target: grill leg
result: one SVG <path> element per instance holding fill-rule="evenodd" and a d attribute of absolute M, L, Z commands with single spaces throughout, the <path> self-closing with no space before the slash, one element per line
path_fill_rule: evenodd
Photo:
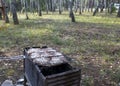
<path fill-rule="evenodd" d="M 28 86 L 26 85 L 27 81 L 27 80 L 25 76 L 24 77 L 24 86 Z"/>

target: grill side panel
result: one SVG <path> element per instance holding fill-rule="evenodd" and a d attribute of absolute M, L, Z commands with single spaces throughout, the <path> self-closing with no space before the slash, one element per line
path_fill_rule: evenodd
<path fill-rule="evenodd" d="M 80 77 L 81 72 L 80 69 L 78 70 L 71 70 L 60 74 L 54 75 L 47 77 L 46 82 L 47 82 L 47 86 L 64 86 L 62 85 L 67 86 L 80 86 L 80 82 L 81 78 L 80 79 L 81 75 Z"/>
<path fill-rule="evenodd" d="M 27 77 L 28 82 L 32 85 L 30 86 L 80 86 L 81 74 L 81 70 L 79 69 L 72 69 L 68 71 L 61 73 L 55 74 L 48 76 L 44 77 L 40 70 L 41 69 L 30 60 L 31 59 L 25 58 L 25 74 Z"/>
<path fill-rule="evenodd" d="M 45 79 L 41 72 L 40 71 L 39 69 L 38 71 L 37 65 L 34 64 L 30 59 L 26 58 L 25 59 L 25 76 L 26 76 L 29 83 L 33 86 L 44 86 Z"/>

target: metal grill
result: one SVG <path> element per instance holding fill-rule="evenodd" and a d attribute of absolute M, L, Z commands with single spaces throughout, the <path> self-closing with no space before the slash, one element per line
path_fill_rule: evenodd
<path fill-rule="evenodd" d="M 24 61 L 25 77 L 28 82 L 29 82 L 30 86 L 80 86 L 81 74 L 81 70 L 77 68 L 73 68 L 71 65 L 66 62 L 64 62 L 60 64 L 47 66 L 45 65 L 43 65 L 33 62 L 33 59 L 31 59 L 27 52 L 30 48 L 26 48 L 24 51 L 25 57 Z"/>

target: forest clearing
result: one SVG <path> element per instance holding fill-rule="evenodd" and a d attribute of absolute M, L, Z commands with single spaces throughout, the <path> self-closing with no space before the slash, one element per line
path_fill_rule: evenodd
<path fill-rule="evenodd" d="M 23 52 L 26 47 L 33 47 L 46 46 L 51 47 L 56 50 L 73 59 L 73 65 L 81 69 L 81 80 L 80 82 L 81 86 L 120 86 L 120 17 L 120 6 L 115 8 L 113 3 L 120 2 L 119 0 L 85 0 L 85 2 L 82 0 L 47 0 L 48 2 L 41 0 L 33 1 L 35 0 L 6 0 L 7 6 L 6 4 L 2 6 L 0 1 L 0 67 L 0 85 L 7 79 L 13 80 L 14 85 L 18 79 L 24 76 L 24 70 L 23 59 L 24 57 Z M 118 4 L 114 4 L 117 6 Z"/>
<path fill-rule="evenodd" d="M 101 16 L 99 15 L 94 17 L 89 14 L 85 14 L 80 16 L 76 14 L 76 23 L 71 23 L 69 17 L 66 12 L 61 15 L 60 15 L 56 13 L 54 14 L 44 15 L 41 17 L 36 16 L 36 14 L 28 14 L 30 15 L 30 19 L 28 20 L 24 20 L 25 16 L 21 14 L 18 14 L 20 23 L 19 25 L 7 24 L 6 24 L 2 21 L 0 21 L 1 22 L 0 29 L 0 54 L 1 57 L 6 57 L 19 55 L 23 54 L 23 50 L 25 47 L 32 46 L 39 46 L 46 45 L 54 48 L 58 50 L 72 58 L 76 59 L 77 61 L 76 65 L 77 64 L 82 70 L 82 83 L 86 86 L 90 85 L 91 86 L 95 85 L 102 86 L 114 86 L 119 83 L 120 65 L 119 60 L 120 62 L 120 28 L 119 30 L 120 23 L 120 19 L 115 17 L 107 17 Z M 11 69 L 10 71 L 4 71 L 9 73 L 6 74 L 8 74 L 13 75 L 15 71 Z M 4 64 L 2 68 L 1 66 L 1 72 L 3 67 L 4 70 Z"/>

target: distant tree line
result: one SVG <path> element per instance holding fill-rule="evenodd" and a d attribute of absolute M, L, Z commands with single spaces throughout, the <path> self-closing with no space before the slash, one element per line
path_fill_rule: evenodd
<path fill-rule="evenodd" d="M 5 13 L 6 13 L 5 15 L 7 16 L 7 13 L 10 12 L 12 13 L 14 22 L 15 24 L 19 24 L 18 17 L 17 19 L 17 15 L 16 11 L 17 12 L 25 13 L 26 17 L 26 19 L 30 19 L 29 18 L 28 12 L 35 13 L 37 12 L 38 14 L 38 16 L 42 16 L 42 11 L 46 12 L 46 14 L 49 14 L 49 12 L 59 12 L 57 13 L 62 14 L 63 11 L 68 11 L 69 13 L 69 17 L 70 17 L 72 22 L 75 22 L 74 12 L 75 13 L 83 14 L 81 13 L 86 12 L 92 12 L 94 17 L 98 12 L 107 12 L 111 14 L 115 11 L 114 4 L 114 3 L 118 3 L 120 4 L 120 0 L 2 0 L 7 6 L 7 8 L 5 8 Z M 116 15 L 118 16 L 116 17 L 120 17 L 120 5 L 118 10 L 118 11 Z M 1 10 L 0 12 L 0 18 L 2 17 Z M 7 18 L 9 17 L 5 17 Z"/>

